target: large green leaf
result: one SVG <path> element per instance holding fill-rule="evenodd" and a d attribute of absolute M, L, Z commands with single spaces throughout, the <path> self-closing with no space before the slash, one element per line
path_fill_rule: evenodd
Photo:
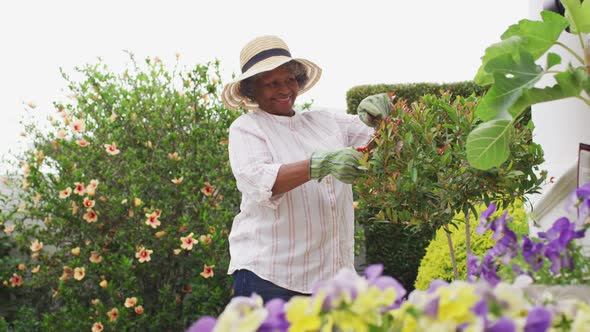
<path fill-rule="evenodd" d="M 573 33 L 590 33 L 590 1 L 585 1 L 581 3 L 579 0 L 560 0 L 566 9 L 566 17 L 570 24 L 570 31 Z"/>
<path fill-rule="evenodd" d="M 543 69 L 535 63 L 533 57 L 529 53 L 520 52 L 516 61 L 512 54 L 505 54 L 497 57 L 489 61 L 486 66 L 486 71 L 494 74 L 494 84 L 482 100 L 477 109 L 477 115 L 484 120 L 489 120 L 495 118 L 510 118 L 508 111 L 519 98 L 525 89 L 532 88 L 537 81 L 543 76 Z"/>
<path fill-rule="evenodd" d="M 521 37 L 515 36 L 506 39 L 502 41 L 491 45 L 485 50 L 485 54 L 482 58 L 482 64 L 479 69 L 474 79 L 477 84 L 484 85 L 488 85 L 493 83 L 494 79 L 492 74 L 486 71 L 485 66 L 490 60 L 502 55 L 510 54 L 509 55 L 517 53 L 519 46 L 525 42 Z"/>
<path fill-rule="evenodd" d="M 542 21 L 521 20 L 518 24 L 510 26 L 506 32 L 501 36 L 502 40 L 516 36 L 523 38 L 524 41 L 521 46 L 523 50 L 533 55 L 534 59 L 537 60 L 553 46 L 561 34 L 569 25 L 568 21 L 562 16 L 556 13 L 548 11 L 541 12 Z"/>
<path fill-rule="evenodd" d="M 564 29 L 568 26 L 568 21 L 563 17 L 553 12 L 545 11 L 541 13 L 543 21 L 522 20 L 517 24 L 511 26 L 501 36 L 502 41 L 489 46 L 486 50 L 482 59 L 482 63 L 475 77 L 476 84 L 487 85 L 493 83 L 494 79 L 493 74 L 487 71 L 486 66 L 488 62 L 497 57 L 507 54 L 515 55 L 522 51 L 530 53 L 535 60 L 542 56 L 557 40 Z"/>
<path fill-rule="evenodd" d="M 582 90 L 584 82 L 588 80 L 588 76 L 583 68 L 584 67 L 573 68 L 569 67 L 566 71 L 553 75 L 557 83 L 551 87 L 541 88 L 532 88 L 524 91 L 520 98 L 514 103 L 508 112 L 514 118 L 518 116 L 523 110 L 532 105 L 544 102 L 578 96 Z"/>
<path fill-rule="evenodd" d="M 478 169 L 485 170 L 501 165 L 508 157 L 510 153 L 509 146 L 514 129 L 510 120 L 493 120 L 481 124 L 469 134 L 466 144 L 467 160 L 471 166 Z"/>

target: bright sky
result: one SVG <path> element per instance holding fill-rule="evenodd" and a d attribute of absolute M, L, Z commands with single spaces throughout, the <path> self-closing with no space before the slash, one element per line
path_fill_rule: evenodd
<path fill-rule="evenodd" d="M 99 1 L 62 0 L 42 1 L 21 0 L 0 2 L 0 115 L 0 157 L 23 146 L 19 121 L 23 116 L 43 118 L 54 112 L 51 101 L 64 99 L 66 85 L 59 72 L 59 67 L 72 74 L 75 66 L 96 62 L 99 55 L 113 69 L 120 70 L 128 60 L 123 50 L 132 51 L 138 59 L 157 55 L 166 62 L 172 62 L 177 52 L 181 54 L 181 63 L 190 66 L 216 59 L 221 60 L 222 80 L 227 82 L 233 73 L 239 72 L 239 53 L 243 45 L 256 36 L 264 34 L 276 34 L 285 40 L 294 56 L 312 60 L 323 68 L 323 77 L 313 89 L 298 99 L 298 104 L 313 99 L 316 107 L 345 110 L 345 92 L 353 86 L 364 84 L 420 82 L 451 82 L 473 79 L 485 47 L 496 41 L 509 25 L 529 16 L 529 0 L 407 0 L 322 1 L 316 0 L 278 1 L 274 0 L 144 1 L 105 0 Z M 37 109 L 25 111 L 27 102 L 36 103 Z"/>

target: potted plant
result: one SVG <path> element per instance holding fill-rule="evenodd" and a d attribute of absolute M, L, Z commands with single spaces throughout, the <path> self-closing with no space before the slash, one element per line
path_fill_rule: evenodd
<path fill-rule="evenodd" d="M 469 134 L 467 142 L 467 158 L 471 166 L 484 170 L 499 166 L 508 159 L 510 152 L 510 145 L 515 136 L 515 127 L 524 111 L 534 104 L 566 98 L 578 98 L 590 107 L 590 99 L 582 93 L 590 94 L 590 46 L 586 36 L 590 31 L 590 1 L 581 2 L 577 0 L 561 0 L 565 10 L 565 16 L 549 11 L 542 11 L 542 21 L 523 20 L 509 27 L 501 36 L 501 41 L 488 47 L 482 59 L 482 63 L 475 78 L 476 83 L 491 86 L 477 107 L 476 114 L 483 122 Z M 577 34 L 583 56 L 557 40 L 567 27 L 572 34 Z M 555 66 L 561 63 L 562 57 L 549 50 L 556 45 L 564 48 L 577 60 L 566 64 L 564 69 L 558 70 Z M 542 88 L 534 86 L 546 75 L 550 75 L 555 81 L 554 85 Z M 544 55 L 547 59 L 543 65 L 535 63 Z"/>

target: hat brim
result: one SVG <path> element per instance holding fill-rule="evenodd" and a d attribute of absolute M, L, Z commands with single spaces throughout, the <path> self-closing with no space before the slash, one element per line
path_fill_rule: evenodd
<path fill-rule="evenodd" d="M 255 102 L 244 96 L 239 93 L 239 85 L 242 80 L 264 72 L 270 71 L 290 61 L 296 61 L 302 64 L 305 68 L 308 78 L 309 78 L 304 87 L 300 87 L 298 94 L 299 96 L 313 87 L 318 81 L 322 72 L 321 68 L 314 63 L 308 60 L 299 58 L 292 58 L 285 56 L 275 56 L 261 61 L 233 81 L 225 85 L 222 94 L 222 100 L 227 108 L 234 110 L 240 108 L 251 110 L 255 110 L 259 108 L 259 105 Z"/>

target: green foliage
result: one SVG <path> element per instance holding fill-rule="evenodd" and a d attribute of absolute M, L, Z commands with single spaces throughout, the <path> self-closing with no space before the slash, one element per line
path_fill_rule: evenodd
<path fill-rule="evenodd" d="M 590 106 L 590 100 L 583 96 L 583 91 L 590 94 L 590 46 L 584 34 L 590 32 L 590 26 L 587 22 L 590 17 L 590 6 L 587 2 L 582 4 L 577 0 L 561 1 L 566 10 L 565 18 L 559 14 L 547 11 L 541 13 L 542 21 L 523 20 L 509 27 L 501 36 L 501 41 L 488 47 L 482 59 L 482 63 L 475 78 L 478 84 L 490 86 L 489 90 L 477 108 L 477 114 L 484 122 L 471 133 L 467 141 L 467 159 L 473 167 L 484 170 L 499 166 L 510 157 L 510 144 L 514 139 L 515 134 L 512 129 L 523 112 L 532 105 L 539 103 L 571 97 L 579 98 Z M 578 33 L 581 49 L 585 51 L 585 56 L 581 56 L 565 45 L 558 42 L 559 37 L 569 25 L 571 33 Z M 564 70 L 555 70 L 554 66 L 561 63 L 561 58 L 558 54 L 547 52 L 555 45 L 562 46 L 576 57 L 579 63 L 568 63 Z M 557 84 L 543 88 L 536 88 L 535 84 L 546 74 L 552 75 Z M 544 67 L 534 62 L 547 53 L 547 60 Z"/>
<path fill-rule="evenodd" d="M 416 289 L 424 290 L 428 288 L 431 281 L 437 279 L 449 281 L 454 280 L 454 275 L 446 232 L 444 228 L 439 228 L 436 232 L 435 238 L 431 241 L 426 249 L 426 253 L 421 261 L 415 284 Z M 456 255 L 457 267 L 460 279 L 465 281 L 467 268 L 466 253 L 466 238 L 465 215 L 462 213 L 455 215 L 454 219 L 458 225 L 457 229 L 452 230 L 451 238 Z M 475 255 L 482 255 L 495 245 L 491 232 L 487 232 L 481 235 L 476 235 L 476 229 L 479 224 L 479 214 L 486 209 L 486 205 L 476 206 L 477 215 L 470 213 L 470 238 L 471 252 Z M 508 214 L 514 219 L 510 222 L 510 226 L 516 234 L 528 234 L 528 223 L 526 213 L 521 200 L 516 200 L 513 204 L 508 207 Z M 504 210 L 495 212 L 496 215 L 504 213 Z"/>
<path fill-rule="evenodd" d="M 102 62 L 76 69 L 79 80 L 72 80 L 64 73 L 73 101 L 55 104 L 56 112 L 47 131 L 35 123 L 25 126 L 32 147 L 20 156 L 20 170 L 9 176 L 13 184 L 11 194 L 3 198 L 13 207 L 2 212 L 4 222 L 15 226 L 16 242 L 27 254 L 23 261 L 27 270 L 19 271 L 12 265 L 1 277 L 4 281 L 17 272 L 23 279 L 22 286 L 9 288 L 21 292 L 18 304 L 31 308 L 29 320 L 38 321 L 42 330 L 89 331 L 95 322 L 101 322 L 106 330 L 129 331 L 180 331 L 201 315 L 217 315 L 230 298 L 231 280 L 225 273 L 228 265 L 227 233 L 239 205 L 239 195 L 228 163 L 227 138 L 229 124 L 239 115 L 226 109 L 220 99 L 219 64 L 215 62 L 196 66 L 189 70 L 176 65 L 170 70 L 157 58 L 139 65 L 131 55 L 131 66 L 122 73 L 114 73 Z M 124 306 L 127 298 L 137 298 L 137 303 L 129 307 Z M 31 248 L 36 240 L 44 245 L 38 252 Z M 183 241 L 187 243 L 194 239 L 193 247 L 180 248 Z M 118 310 L 116 320 L 110 320 L 108 314 Z M 212 269 L 214 275 L 207 274 L 205 269 Z M 140 259 L 143 252 L 150 260 Z"/>
<path fill-rule="evenodd" d="M 536 173 L 537 167 L 542 161 L 542 152 L 539 146 L 531 141 L 531 126 L 522 126 L 517 129 L 517 141 L 513 142 L 514 157 L 512 161 L 490 171 L 482 171 L 467 166 L 465 151 L 466 137 L 476 123 L 473 110 L 478 100 L 472 96 L 468 98 L 458 97 L 451 102 L 451 94 L 445 93 L 440 96 L 427 95 L 411 105 L 400 99 L 394 104 L 392 116 L 382 121 L 376 131 L 376 136 L 361 164 L 368 168 L 366 176 L 359 181 L 356 187 L 359 197 L 359 205 L 370 207 L 376 211 L 376 220 L 405 224 L 421 228 L 436 229 L 450 222 L 456 213 L 474 209 L 473 203 L 499 201 L 506 205 L 538 189 L 545 177 L 545 171 L 539 177 Z"/>
<path fill-rule="evenodd" d="M 373 223 L 365 226 L 366 242 L 366 258 L 367 264 L 383 264 L 384 268 L 384 275 L 392 276 L 400 282 L 408 292 L 413 290 L 421 260 L 425 253 L 425 249 L 434 235 L 434 231 L 429 229 L 424 229 L 408 228 L 403 225 L 387 223 Z"/>
<path fill-rule="evenodd" d="M 404 99 L 411 103 L 418 100 L 424 95 L 430 94 L 433 95 L 440 95 L 441 91 L 447 91 L 456 96 L 469 96 L 473 94 L 480 96 L 485 93 L 488 89 L 469 81 L 464 82 L 446 83 L 439 84 L 431 83 L 388 84 L 364 85 L 354 87 L 347 91 L 346 95 L 347 105 L 347 112 L 350 114 L 356 114 L 358 105 L 365 97 L 381 93 L 392 93 L 396 95 L 398 99 Z"/>

